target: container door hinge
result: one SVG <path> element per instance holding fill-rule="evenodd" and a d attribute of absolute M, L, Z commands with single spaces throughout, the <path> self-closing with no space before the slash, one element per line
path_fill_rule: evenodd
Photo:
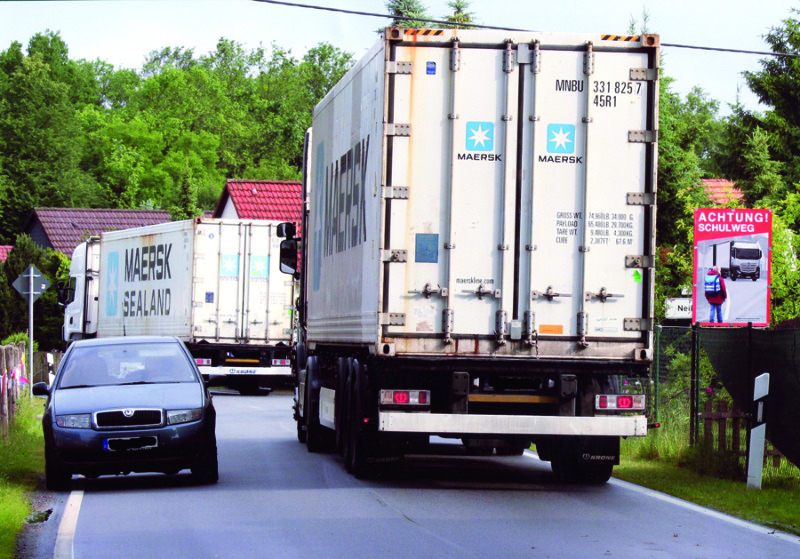
<path fill-rule="evenodd" d="M 630 81 L 654 81 L 659 79 L 659 68 L 630 68 Z"/>
<path fill-rule="evenodd" d="M 379 320 L 381 326 L 404 326 L 406 321 L 406 317 L 405 313 L 379 313 Z"/>
<path fill-rule="evenodd" d="M 627 205 L 640 206 L 650 205 L 655 205 L 656 201 L 656 193 L 652 192 L 631 192 L 626 194 L 626 201 Z"/>
<path fill-rule="evenodd" d="M 387 61 L 385 69 L 387 74 L 411 74 L 413 70 L 413 63 L 409 61 Z"/>
<path fill-rule="evenodd" d="M 650 255 L 626 255 L 625 260 L 625 264 L 626 268 L 655 268 L 655 260 L 654 256 Z"/>
<path fill-rule="evenodd" d="M 584 54 L 584 58 L 583 73 L 588 76 L 594 74 L 594 63 L 595 59 L 593 51 L 593 43 L 590 41 L 586 43 L 586 51 Z"/>
<path fill-rule="evenodd" d="M 628 133 L 628 139 L 629 143 L 653 143 L 657 142 L 658 136 L 658 130 L 630 130 Z"/>
<path fill-rule="evenodd" d="M 513 46 L 511 41 L 507 39 L 504 54 L 503 65 L 503 69 L 505 73 L 512 73 L 515 68 L 515 64 Z"/>
<path fill-rule="evenodd" d="M 405 186 L 383 186 L 382 189 L 382 194 L 384 199 L 398 199 L 407 200 L 409 197 L 409 187 Z"/>
<path fill-rule="evenodd" d="M 411 132 L 411 124 L 393 123 L 385 123 L 384 128 L 384 134 L 387 136 L 410 136 Z"/>
<path fill-rule="evenodd" d="M 653 320 L 645 318 L 625 318 L 623 322 L 623 327 L 624 331 L 649 331 L 653 330 Z"/>
<path fill-rule="evenodd" d="M 407 250 L 401 249 L 395 250 L 381 250 L 381 262 L 407 262 L 407 257 L 408 255 Z"/>

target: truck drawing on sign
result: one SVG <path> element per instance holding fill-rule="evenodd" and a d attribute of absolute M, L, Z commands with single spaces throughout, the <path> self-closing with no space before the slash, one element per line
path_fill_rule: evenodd
<path fill-rule="evenodd" d="M 647 435 L 644 395 L 624 392 L 623 377 L 648 377 L 653 354 L 653 325 L 659 37 L 655 35 L 628 37 L 475 30 L 423 30 L 390 28 L 315 108 L 305 150 L 303 240 L 288 235 L 281 246 L 282 271 L 300 276 L 295 413 L 298 439 L 311 450 L 341 452 L 346 469 L 361 478 L 407 454 L 427 452 L 432 435 L 456 440 L 468 454 L 520 454 L 533 443 L 558 476 L 581 482 L 606 482 L 619 459 L 620 437 Z"/>
<path fill-rule="evenodd" d="M 761 277 L 761 265 L 763 254 L 760 245 L 756 242 L 733 240 L 712 245 L 712 266 L 719 266 L 723 277 L 735 281 L 740 278 L 748 278 L 756 282 Z"/>

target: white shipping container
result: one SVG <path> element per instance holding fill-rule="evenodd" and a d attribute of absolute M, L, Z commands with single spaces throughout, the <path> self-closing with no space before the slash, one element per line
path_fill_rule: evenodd
<path fill-rule="evenodd" d="M 378 42 L 314 110 L 312 145 L 307 163 L 310 221 L 305 237 L 308 244 L 308 344 L 367 344 L 375 355 L 457 355 L 650 361 L 652 343 L 654 235 L 658 81 L 658 38 L 487 31 L 389 29 L 393 36 Z"/>
<path fill-rule="evenodd" d="M 188 343 L 199 342 L 260 345 L 291 342 L 293 284 L 278 270 L 278 248 L 280 240 L 275 236 L 275 224 L 261 221 L 198 219 L 104 233 L 101 240 L 99 317 L 97 331 L 99 337 L 126 335 L 173 335 Z"/>

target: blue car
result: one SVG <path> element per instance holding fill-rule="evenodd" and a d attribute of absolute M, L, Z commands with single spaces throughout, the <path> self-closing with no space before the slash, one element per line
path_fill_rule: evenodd
<path fill-rule="evenodd" d="M 216 414 L 208 388 L 183 343 L 175 337 L 124 337 L 81 340 L 69 345 L 51 386 L 40 382 L 33 386 L 33 394 L 48 397 L 43 420 L 46 467 L 46 485 L 49 490 L 65 490 L 69 488 L 72 475 L 79 474 L 92 478 L 102 475 L 123 475 L 133 472 L 161 472 L 171 475 L 188 468 L 200 483 L 215 483 L 219 480 L 215 430 Z"/>

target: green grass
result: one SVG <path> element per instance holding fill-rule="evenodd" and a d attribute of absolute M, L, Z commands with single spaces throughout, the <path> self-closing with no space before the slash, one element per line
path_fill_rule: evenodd
<path fill-rule="evenodd" d="M 19 400 L 17 418 L 7 437 L 0 437 L 0 559 L 15 557 L 17 536 L 31 512 L 28 494 L 37 487 L 44 469 L 42 423 L 35 416 L 41 413 L 42 400 L 38 399 L 31 401 L 25 396 Z"/>
<path fill-rule="evenodd" d="M 764 467 L 761 490 L 747 489 L 743 459 L 728 453 L 723 455 L 688 446 L 688 419 L 678 421 L 679 415 L 660 429 L 652 430 L 646 438 L 632 438 L 622 441 L 621 464 L 614 469 L 614 477 L 668 494 L 745 520 L 790 533 L 800 535 L 800 470 L 784 459 L 781 468 Z"/>

